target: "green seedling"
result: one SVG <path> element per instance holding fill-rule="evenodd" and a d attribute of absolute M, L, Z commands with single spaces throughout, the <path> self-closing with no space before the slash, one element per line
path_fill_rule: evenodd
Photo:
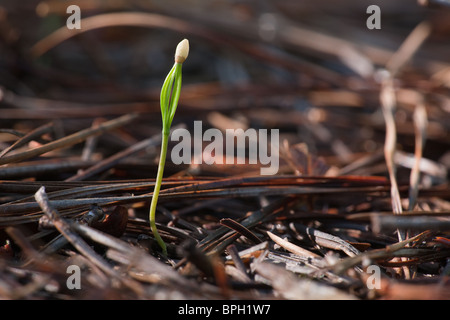
<path fill-rule="evenodd" d="M 171 125 L 176 111 L 180 95 L 182 80 L 182 65 L 189 53 L 189 43 L 186 38 L 177 45 L 175 56 L 175 62 L 172 68 L 166 78 L 161 89 L 160 102 L 162 118 L 162 134 L 161 151 L 156 180 L 149 213 L 150 227 L 155 238 L 162 249 L 163 255 L 167 255 L 167 249 L 166 245 L 159 234 L 157 229 L 155 220 L 157 203 L 163 175 L 167 152 L 169 138 Z"/>

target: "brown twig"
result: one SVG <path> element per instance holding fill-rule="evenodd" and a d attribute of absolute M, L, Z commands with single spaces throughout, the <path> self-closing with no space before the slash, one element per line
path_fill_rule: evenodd
<path fill-rule="evenodd" d="M 81 238 L 74 232 L 70 226 L 51 205 L 45 192 L 45 188 L 41 187 L 35 195 L 36 201 L 44 212 L 53 223 L 55 227 L 74 247 L 96 266 L 106 274 L 120 281 L 134 291 L 139 295 L 143 295 L 143 290 L 138 284 L 131 280 L 124 278 L 119 274 L 99 255 Z"/>

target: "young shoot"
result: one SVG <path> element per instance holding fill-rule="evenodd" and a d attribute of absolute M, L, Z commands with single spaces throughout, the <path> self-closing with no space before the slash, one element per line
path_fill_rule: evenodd
<path fill-rule="evenodd" d="M 157 203 L 163 176 L 164 168 L 166 159 L 170 129 L 177 107 L 180 95 L 182 79 L 182 65 L 189 53 L 189 43 L 187 39 L 183 39 L 177 46 L 175 54 L 175 62 L 172 68 L 166 78 L 161 89 L 160 102 L 162 118 L 162 137 L 160 157 L 155 185 L 150 207 L 149 218 L 151 230 L 155 238 L 162 249 L 163 255 L 167 255 L 167 249 L 165 244 L 158 232 L 155 219 Z"/>

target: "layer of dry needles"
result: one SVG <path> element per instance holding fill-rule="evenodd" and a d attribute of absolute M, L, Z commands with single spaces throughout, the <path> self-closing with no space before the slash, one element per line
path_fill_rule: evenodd
<path fill-rule="evenodd" d="M 66 28 L 66 5 L 58 0 L 3 1 L 0 8 L 0 299 L 246 299 L 450 299 L 450 196 L 448 169 L 450 165 L 450 62 L 450 9 L 447 1 L 375 1 L 381 8 L 381 30 L 366 29 L 368 1 L 262 1 L 178 1 L 78 1 L 82 14 L 82 30 L 71 31 Z M 191 41 L 191 54 L 183 72 L 184 82 L 174 127 L 192 129 L 194 120 L 218 129 L 248 128 L 280 130 L 280 166 L 277 176 L 260 176 L 260 165 L 175 165 L 168 160 L 158 204 L 158 229 L 169 250 L 163 257 L 149 230 L 147 213 L 156 174 L 160 139 L 159 88 L 172 61 L 173 45 L 185 37 Z M 71 266 L 79 266 L 81 289 L 70 287 Z"/>

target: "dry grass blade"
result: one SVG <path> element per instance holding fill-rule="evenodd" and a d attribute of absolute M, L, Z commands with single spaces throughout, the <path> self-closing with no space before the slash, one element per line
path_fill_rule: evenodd
<path fill-rule="evenodd" d="M 235 231 L 246 237 L 256 243 L 260 243 L 262 242 L 255 234 L 239 223 L 229 218 L 225 218 L 220 220 L 220 224 L 226 226 Z"/>
<path fill-rule="evenodd" d="M 16 179 L 33 176 L 37 177 L 44 176 L 57 172 L 61 173 L 66 172 L 70 172 L 78 169 L 82 170 L 95 164 L 95 160 L 84 160 L 74 159 L 70 158 L 63 162 L 54 159 L 48 160 L 38 160 L 27 162 L 23 162 L 12 164 L 8 164 L 8 166 L 3 166 L 0 170 L 0 179 L 10 179 L 8 180 Z"/>
<path fill-rule="evenodd" d="M 410 175 L 409 208 L 408 206 L 409 211 L 413 211 L 417 200 L 418 191 L 419 187 L 420 167 L 420 162 L 421 162 L 426 138 L 427 122 L 427 115 L 425 107 L 421 99 L 415 109 L 414 113 L 415 141 L 415 162 Z"/>
<path fill-rule="evenodd" d="M 52 129 L 53 123 L 49 123 L 33 130 L 18 140 L 13 144 L 9 147 L 4 149 L 0 154 L 0 158 L 2 157 L 9 152 L 14 149 L 24 145 L 30 141 L 39 137 L 44 134 L 52 131 Z"/>
<path fill-rule="evenodd" d="M 327 248 L 337 250 L 341 250 L 349 256 L 354 256 L 360 254 L 359 250 L 358 250 L 353 246 L 349 243 L 338 237 L 315 229 L 313 228 L 307 227 L 298 223 L 290 224 L 291 228 L 298 232 L 309 235 L 307 236 L 318 245 Z"/>
<path fill-rule="evenodd" d="M 401 241 L 391 245 L 384 249 L 378 249 L 363 253 L 353 257 L 349 257 L 340 261 L 336 263 L 332 266 L 332 270 L 337 274 L 341 274 L 350 268 L 366 261 L 370 261 L 380 259 L 390 259 L 396 257 L 409 257 L 416 256 L 418 253 L 425 254 L 432 252 L 432 250 L 426 249 L 414 249 L 410 248 L 404 249 L 407 245 L 415 241 L 419 241 L 424 238 L 425 238 L 432 233 L 429 231 L 425 231 L 415 236 L 403 241 Z"/>
<path fill-rule="evenodd" d="M 95 128 L 86 129 L 68 136 L 55 141 L 51 142 L 40 147 L 29 150 L 9 156 L 0 158 L 0 165 L 16 162 L 28 159 L 37 156 L 41 155 L 45 153 L 56 149 L 73 145 L 80 142 L 84 140 L 88 137 L 93 135 L 97 135 L 109 130 L 115 129 L 128 123 L 137 118 L 137 114 L 129 114 L 110 121 L 104 123 Z"/>
<path fill-rule="evenodd" d="M 315 258 L 320 257 L 320 256 L 308 250 L 304 249 L 285 240 L 268 231 L 267 233 L 272 240 L 279 245 L 288 251 L 300 256 L 312 257 Z"/>
<path fill-rule="evenodd" d="M 318 52 L 335 55 L 351 68 L 357 73 L 365 77 L 370 76 L 373 72 L 373 66 L 370 60 L 362 53 L 358 51 L 352 43 L 343 39 L 322 33 L 310 30 L 297 26 L 290 25 L 283 28 L 282 37 L 286 43 L 293 44 L 313 49 Z"/>
<path fill-rule="evenodd" d="M 392 209 L 395 214 L 401 214 L 403 210 L 402 208 L 400 196 L 398 189 L 394 159 L 396 148 L 396 127 L 394 117 L 396 101 L 393 83 L 393 79 L 390 75 L 383 80 L 380 96 L 381 104 L 386 125 L 386 135 L 384 149 L 385 158 L 391 184 L 391 193 Z"/>

